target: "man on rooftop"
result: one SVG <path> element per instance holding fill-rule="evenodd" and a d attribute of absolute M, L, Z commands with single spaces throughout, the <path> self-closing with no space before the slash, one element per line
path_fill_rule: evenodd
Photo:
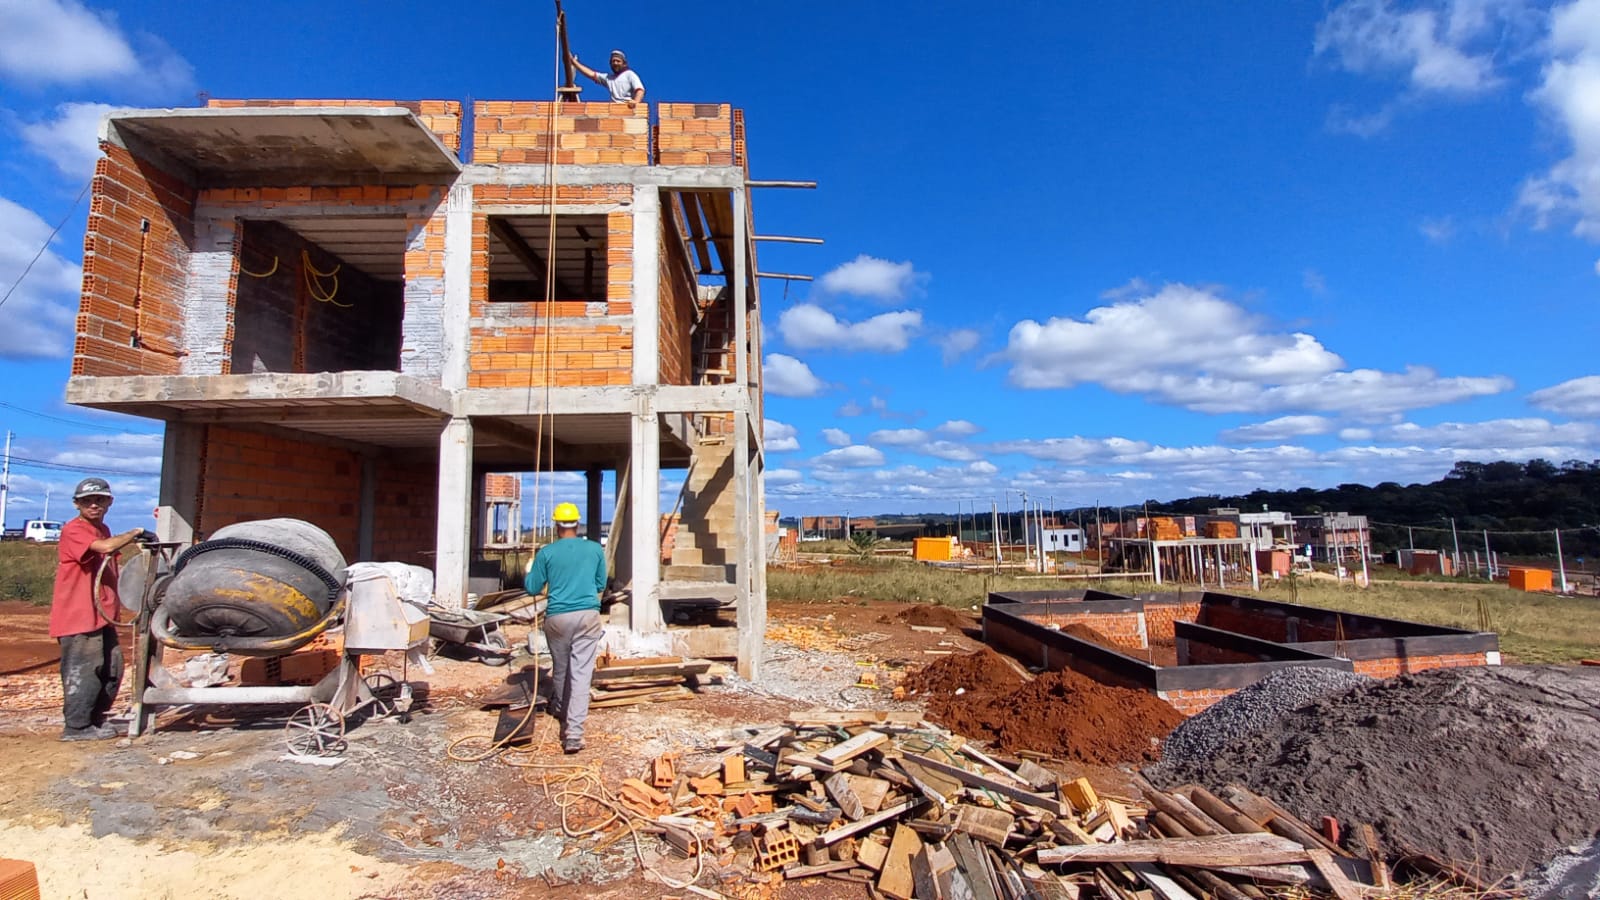
<path fill-rule="evenodd" d="M 609 90 L 613 102 L 627 103 L 631 106 L 643 101 L 645 90 L 642 81 L 636 73 L 628 67 L 627 57 L 621 49 L 611 51 L 610 62 L 611 74 L 602 73 L 581 63 L 575 54 L 569 54 L 569 60 L 578 71 Z"/>

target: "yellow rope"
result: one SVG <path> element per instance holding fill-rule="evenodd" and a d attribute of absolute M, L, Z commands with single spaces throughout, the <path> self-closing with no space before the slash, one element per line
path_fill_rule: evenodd
<path fill-rule="evenodd" d="M 276 273 L 279 267 L 280 259 L 275 255 L 270 269 L 263 273 L 258 273 L 246 270 L 241 262 L 239 268 L 239 272 L 250 277 L 261 279 L 269 277 Z"/>
<path fill-rule="evenodd" d="M 335 299 L 339 291 L 339 282 L 337 275 L 343 265 L 336 265 L 330 272 L 320 272 L 313 266 L 307 250 L 302 250 L 302 267 L 306 288 L 310 297 L 319 302 L 329 303 L 340 308 L 352 308 L 354 303 L 341 303 Z M 320 278 L 327 278 L 332 280 L 332 290 L 324 288 L 318 280 Z"/>

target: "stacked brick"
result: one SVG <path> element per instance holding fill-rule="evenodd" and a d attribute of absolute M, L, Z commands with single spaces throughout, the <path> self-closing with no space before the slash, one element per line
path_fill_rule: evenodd
<path fill-rule="evenodd" d="M 484 485 L 484 501 L 489 502 L 508 502 L 521 499 L 522 483 L 520 475 L 498 474 L 486 474 Z"/>
<path fill-rule="evenodd" d="M 1044 625 L 1064 628 L 1072 624 L 1082 625 L 1097 631 L 1119 648 L 1142 650 L 1147 647 L 1145 613 L 1136 610 L 1123 612 L 1099 612 L 1054 614 L 1047 616 L 1029 616 L 1030 619 Z"/>
<path fill-rule="evenodd" d="M 549 203 L 550 189 L 543 185 L 478 185 L 474 187 L 473 247 L 470 298 L 470 387 L 500 388 L 628 385 L 633 383 L 632 266 L 633 218 L 627 210 L 607 210 L 607 299 L 604 303 L 568 300 L 511 302 L 489 301 L 489 216 L 501 209 L 513 210 Z M 633 200 L 631 184 L 556 187 L 557 205 L 612 205 Z"/>
<path fill-rule="evenodd" d="M 671 218 L 663 216 L 658 256 L 659 274 L 658 301 L 660 309 L 658 342 L 660 364 L 659 379 L 662 384 L 687 385 L 692 384 L 694 361 L 691 357 L 692 332 L 698 304 L 696 280 L 685 243 L 677 234 Z"/>
<path fill-rule="evenodd" d="M 381 458 L 376 467 L 373 526 L 373 557 L 381 561 L 398 561 L 432 568 L 436 537 L 438 488 L 437 469 L 432 463 L 406 464 Z"/>
<path fill-rule="evenodd" d="M 350 449 L 220 426 L 207 426 L 203 443 L 202 503 L 195 527 L 202 537 L 236 522 L 288 516 L 310 521 L 329 532 L 347 559 L 356 559 L 361 468 L 360 456 Z"/>
<path fill-rule="evenodd" d="M 1353 661 L 1356 673 L 1378 678 L 1384 678 L 1442 668 L 1484 666 L 1490 664 L 1486 653 L 1469 653 L 1465 654 L 1448 654 L 1429 656 L 1405 656 Z"/>
<path fill-rule="evenodd" d="M 736 158 L 732 108 L 727 104 L 659 103 L 655 145 L 655 157 L 659 165 L 723 166 L 739 164 L 740 160 Z"/>
<path fill-rule="evenodd" d="M 413 113 L 425 127 L 434 133 L 449 150 L 458 154 L 461 148 L 462 105 L 459 101 L 431 100 L 414 101 L 374 100 L 260 99 L 240 100 L 228 99 L 211 99 L 207 105 L 212 108 L 372 108 L 403 107 Z"/>
<path fill-rule="evenodd" d="M 552 162 L 568 165 L 649 165 L 649 133 L 648 104 L 632 106 L 620 103 L 555 103 L 535 101 L 479 101 L 474 104 L 473 164 L 546 164 Z"/>
<path fill-rule="evenodd" d="M 102 143 L 103 157 L 97 162 L 84 245 L 82 297 L 76 323 L 76 338 L 72 374 L 93 376 L 164 375 L 179 373 L 183 331 L 181 306 L 187 281 L 188 249 L 193 240 L 195 191 L 180 180 L 137 160 L 123 148 Z"/>

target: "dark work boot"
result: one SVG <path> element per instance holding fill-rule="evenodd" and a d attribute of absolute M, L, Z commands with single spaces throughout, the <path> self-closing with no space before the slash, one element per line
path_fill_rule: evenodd
<path fill-rule="evenodd" d="M 59 740 L 63 742 L 102 740 L 120 737 L 116 729 L 107 725 L 79 728 L 64 728 Z"/>

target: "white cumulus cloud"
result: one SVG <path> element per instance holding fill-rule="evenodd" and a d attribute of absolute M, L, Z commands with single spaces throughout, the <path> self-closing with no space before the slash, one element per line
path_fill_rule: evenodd
<path fill-rule="evenodd" d="M 1552 11 L 1547 45 L 1551 54 L 1542 71 L 1542 82 L 1529 98 L 1566 137 L 1572 152 L 1541 175 L 1528 179 L 1521 188 L 1518 204 L 1533 215 L 1537 227 L 1547 227 L 1557 220 L 1573 220 L 1575 234 L 1600 242 L 1600 0 L 1576 0 Z"/>
<path fill-rule="evenodd" d="M 1268 421 L 1246 425 L 1223 432 L 1221 437 L 1226 441 L 1237 443 L 1276 442 L 1295 437 L 1326 434 L 1331 426 L 1330 420 L 1322 416 L 1310 415 L 1297 415 L 1276 418 Z"/>
<path fill-rule="evenodd" d="M 979 332 L 973 329 L 956 329 L 942 335 L 935 339 L 935 343 L 940 347 L 942 360 L 945 365 L 951 365 L 962 356 L 977 347 L 980 337 Z"/>
<path fill-rule="evenodd" d="M 1566 416 L 1589 418 L 1600 418 L 1600 375 L 1591 375 L 1573 379 L 1535 391 L 1529 395 L 1529 401 L 1537 407 Z"/>
<path fill-rule="evenodd" d="M 765 419 L 763 431 L 764 435 L 764 449 L 769 452 L 787 452 L 799 450 L 798 431 L 794 426 L 771 419 Z"/>
<path fill-rule="evenodd" d="M 98 133 L 99 124 L 104 116 L 121 108 L 102 103 L 85 102 L 62 104 L 56 107 L 53 117 L 23 125 L 20 130 L 23 141 L 31 151 L 51 161 L 63 174 L 79 179 L 86 178 L 93 170 L 94 165 L 99 156 Z"/>
<path fill-rule="evenodd" d="M 861 253 L 853 260 L 843 264 L 824 274 L 818 281 L 819 288 L 827 294 L 860 296 L 888 302 L 895 302 L 903 299 L 926 277 L 917 272 L 910 261 L 893 262 Z"/>
<path fill-rule="evenodd" d="M 161 40 L 149 34 L 126 35 L 111 12 L 95 11 L 77 0 L 5 0 L 0 3 L 0 75 L 30 85 L 66 85 L 103 84 L 132 93 L 154 95 L 187 88 L 192 82 L 192 67 Z"/>
<path fill-rule="evenodd" d="M 50 235 L 51 226 L 31 211 L 0 196 L 0 296 L 10 290 L 10 296 L 0 308 L 0 358 L 56 358 L 66 356 L 71 350 L 78 293 L 81 288 L 81 268 L 47 247 L 23 279 L 23 273 Z M 59 237 L 51 246 L 59 246 Z"/>
<path fill-rule="evenodd" d="M 764 477 L 768 485 L 780 486 L 800 483 L 803 479 L 803 474 L 798 470 L 790 468 L 778 468 L 766 471 Z"/>
<path fill-rule="evenodd" d="M 825 442 L 831 446 L 838 447 L 850 446 L 853 442 L 851 435 L 844 430 L 830 427 L 822 430 L 822 435 Z"/>
<path fill-rule="evenodd" d="M 1509 0 L 1449 0 L 1420 3 L 1407 8 L 1390 0 L 1348 0 L 1333 7 L 1317 28 L 1314 44 L 1316 54 L 1331 56 L 1348 72 L 1372 75 L 1401 75 L 1414 91 L 1472 95 L 1496 87 L 1502 81 L 1495 69 L 1494 50 L 1508 28 L 1524 27 L 1530 15 L 1530 4 Z"/>
<path fill-rule="evenodd" d="M 936 433 L 951 437 L 969 437 L 982 431 L 981 427 L 967 420 L 953 419 L 942 423 L 934 429 Z"/>
<path fill-rule="evenodd" d="M 1082 320 L 1057 316 L 1043 323 L 1027 319 L 1012 327 L 1006 349 L 993 358 L 1010 362 L 1009 382 L 1022 388 L 1064 388 L 1094 382 L 1118 393 L 1145 395 L 1156 401 L 1207 413 L 1244 412 L 1256 413 L 1349 411 L 1375 416 L 1502 392 L 1512 385 L 1503 377 L 1443 377 L 1429 367 L 1409 366 L 1402 373 L 1365 369 L 1341 371 L 1344 361 L 1309 334 L 1275 332 L 1242 308 L 1204 289 L 1174 283 L 1149 296 L 1091 309 Z"/>
<path fill-rule="evenodd" d="M 782 312 L 778 323 L 780 334 L 789 346 L 799 349 L 833 349 L 893 353 L 905 350 L 922 325 L 921 311 L 907 310 L 885 313 L 854 323 L 844 321 L 818 306 L 808 303 L 794 306 Z"/>
<path fill-rule="evenodd" d="M 826 452 L 817 457 L 815 461 L 818 465 L 834 468 L 861 468 L 883 466 L 885 459 L 883 452 L 871 446 L 861 445 L 851 445 Z"/>
<path fill-rule="evenodd" d="M 818 396 L 827 389 L 826 383 L 816 376 L 806 364 L 797 358 L 782 354 L 772 353 L 767 355 L 763 365 L 763 383 L 765 391 L 776 396 L 798 398 Z"/>
<path fill-rule="evenodd" d="M 929 437 L 928 433 L 922 429 L 912 428 L 903 428 L 899 429 L 885 429 L 872 432 L 867 439 L 868 443 L 879 446 L 912 447 L 926 443 Z"/>

